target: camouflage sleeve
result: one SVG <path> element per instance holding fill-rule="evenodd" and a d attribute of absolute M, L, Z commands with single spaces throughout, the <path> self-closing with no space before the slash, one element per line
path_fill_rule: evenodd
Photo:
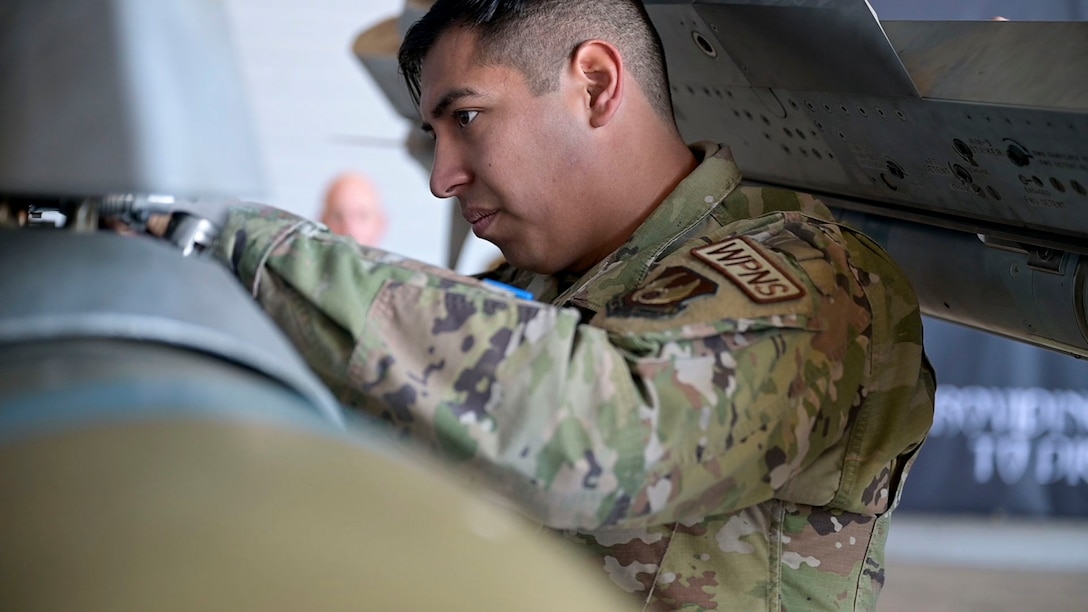
<path fill-rule="evenodd" d="M 774 316 L 753 312 L 751 317 L 700 324 L 697 308 L 686 314 L 689 324 L 645 325 L 646 317 L 615 304 L 594 326 L 580 323 L 578 311 L 505 296 L 472 279 L 351 243 L 283 212 L 237 209 L 229 216 L 218 251 L 344 404 L 384 417 L 409 436 L 437 448 L 520 504 L 534 517 L 554 528 L 634 527 L 699 518 L 764 501 L 843 432 L 844 415 L 820 416 L 820 404 L 831 396 L 847 408 L 858 383 L 852 362 L 863 358 L 863 351 L 843 333 L 813 330 L 808 316 L 812 301 L 774 308 Z"/>

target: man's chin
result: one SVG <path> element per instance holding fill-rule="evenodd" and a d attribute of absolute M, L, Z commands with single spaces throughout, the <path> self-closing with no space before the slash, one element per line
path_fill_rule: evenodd
<path fill-rule="evenodd" d="M 537 261 L 523 252 L 503 244 L 492 242 L 500 251 L 503 257 L 508 264 L 518 269 L 536 273 L 547 273 L 541 271 Z"/>
<path fill-rule="evenodd" d="M 504 258 L 508 264 L 518 269 L 537 274 L 546 275 L 553 275 L 563 271 L 555 263 L 544 260 L 532 258 L 514 256 L 514 255 L 509 256 L 504 252 Z"/>
<path fill-rule="evenodd" d="M 487 241 L 496 246 L 500 251 L 506 263 L 518 269 L 542 275 L 550 275 L 562 272 L 565 264 L 556 257 L 554 252 L 550 258 L 548 253 L 541 253 L 537 251 L 532 251 L 526 248 L 525 242 L 514 239 L 488 239 Z"/>

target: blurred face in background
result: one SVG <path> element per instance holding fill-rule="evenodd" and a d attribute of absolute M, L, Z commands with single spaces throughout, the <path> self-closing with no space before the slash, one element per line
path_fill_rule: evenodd
<path fill-rule="evenodd" d="M 348 173 L 337 177 L 332 183 L 327 191 L 321 220 L 333 233 L 354 238 L 358 243 L 368 246 L 378 246 L 384 237 L 387 229 L 387 219 L 381 204 L 378 192 L 372 183 L 363 176 Z"/>

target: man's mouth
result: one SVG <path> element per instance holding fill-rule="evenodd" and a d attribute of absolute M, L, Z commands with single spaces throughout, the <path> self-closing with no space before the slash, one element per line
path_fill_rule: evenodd
<path fill-rule="evenodd" d="M 482 237 L 482 233 L 493 223 L 499 211 L 466 211 L 464 215 L 466 221 L 472 225 L 473 232 L 479 237 Z"/>

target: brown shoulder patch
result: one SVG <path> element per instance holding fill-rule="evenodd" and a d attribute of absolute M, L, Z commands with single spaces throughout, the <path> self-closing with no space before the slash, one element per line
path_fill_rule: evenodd
<path fill-rule="evenodd" d="M 641 285 L 632 291 L 615 299 L 606 306 L 608 316 L 625 317 L 662 317 L 673 316 L 683 311 L 691 301 L 702 296 L 715 294 L 719 285 L 702 275 L 688 268 L 672 266 L 663 270 L 651 280 Z"/>
<path fill-rule="evenodd" d="M 762 247 L 755 241 L 745 236 L 740 236 L 704 246 L 691 249 L 691 253 L 730 280 L 747 294 L 752 301 L 762 304 L 790 301 L 799 299 L 806 294 L 805 289 L 795 277 L 771 257 L 765 254 Z"/>

